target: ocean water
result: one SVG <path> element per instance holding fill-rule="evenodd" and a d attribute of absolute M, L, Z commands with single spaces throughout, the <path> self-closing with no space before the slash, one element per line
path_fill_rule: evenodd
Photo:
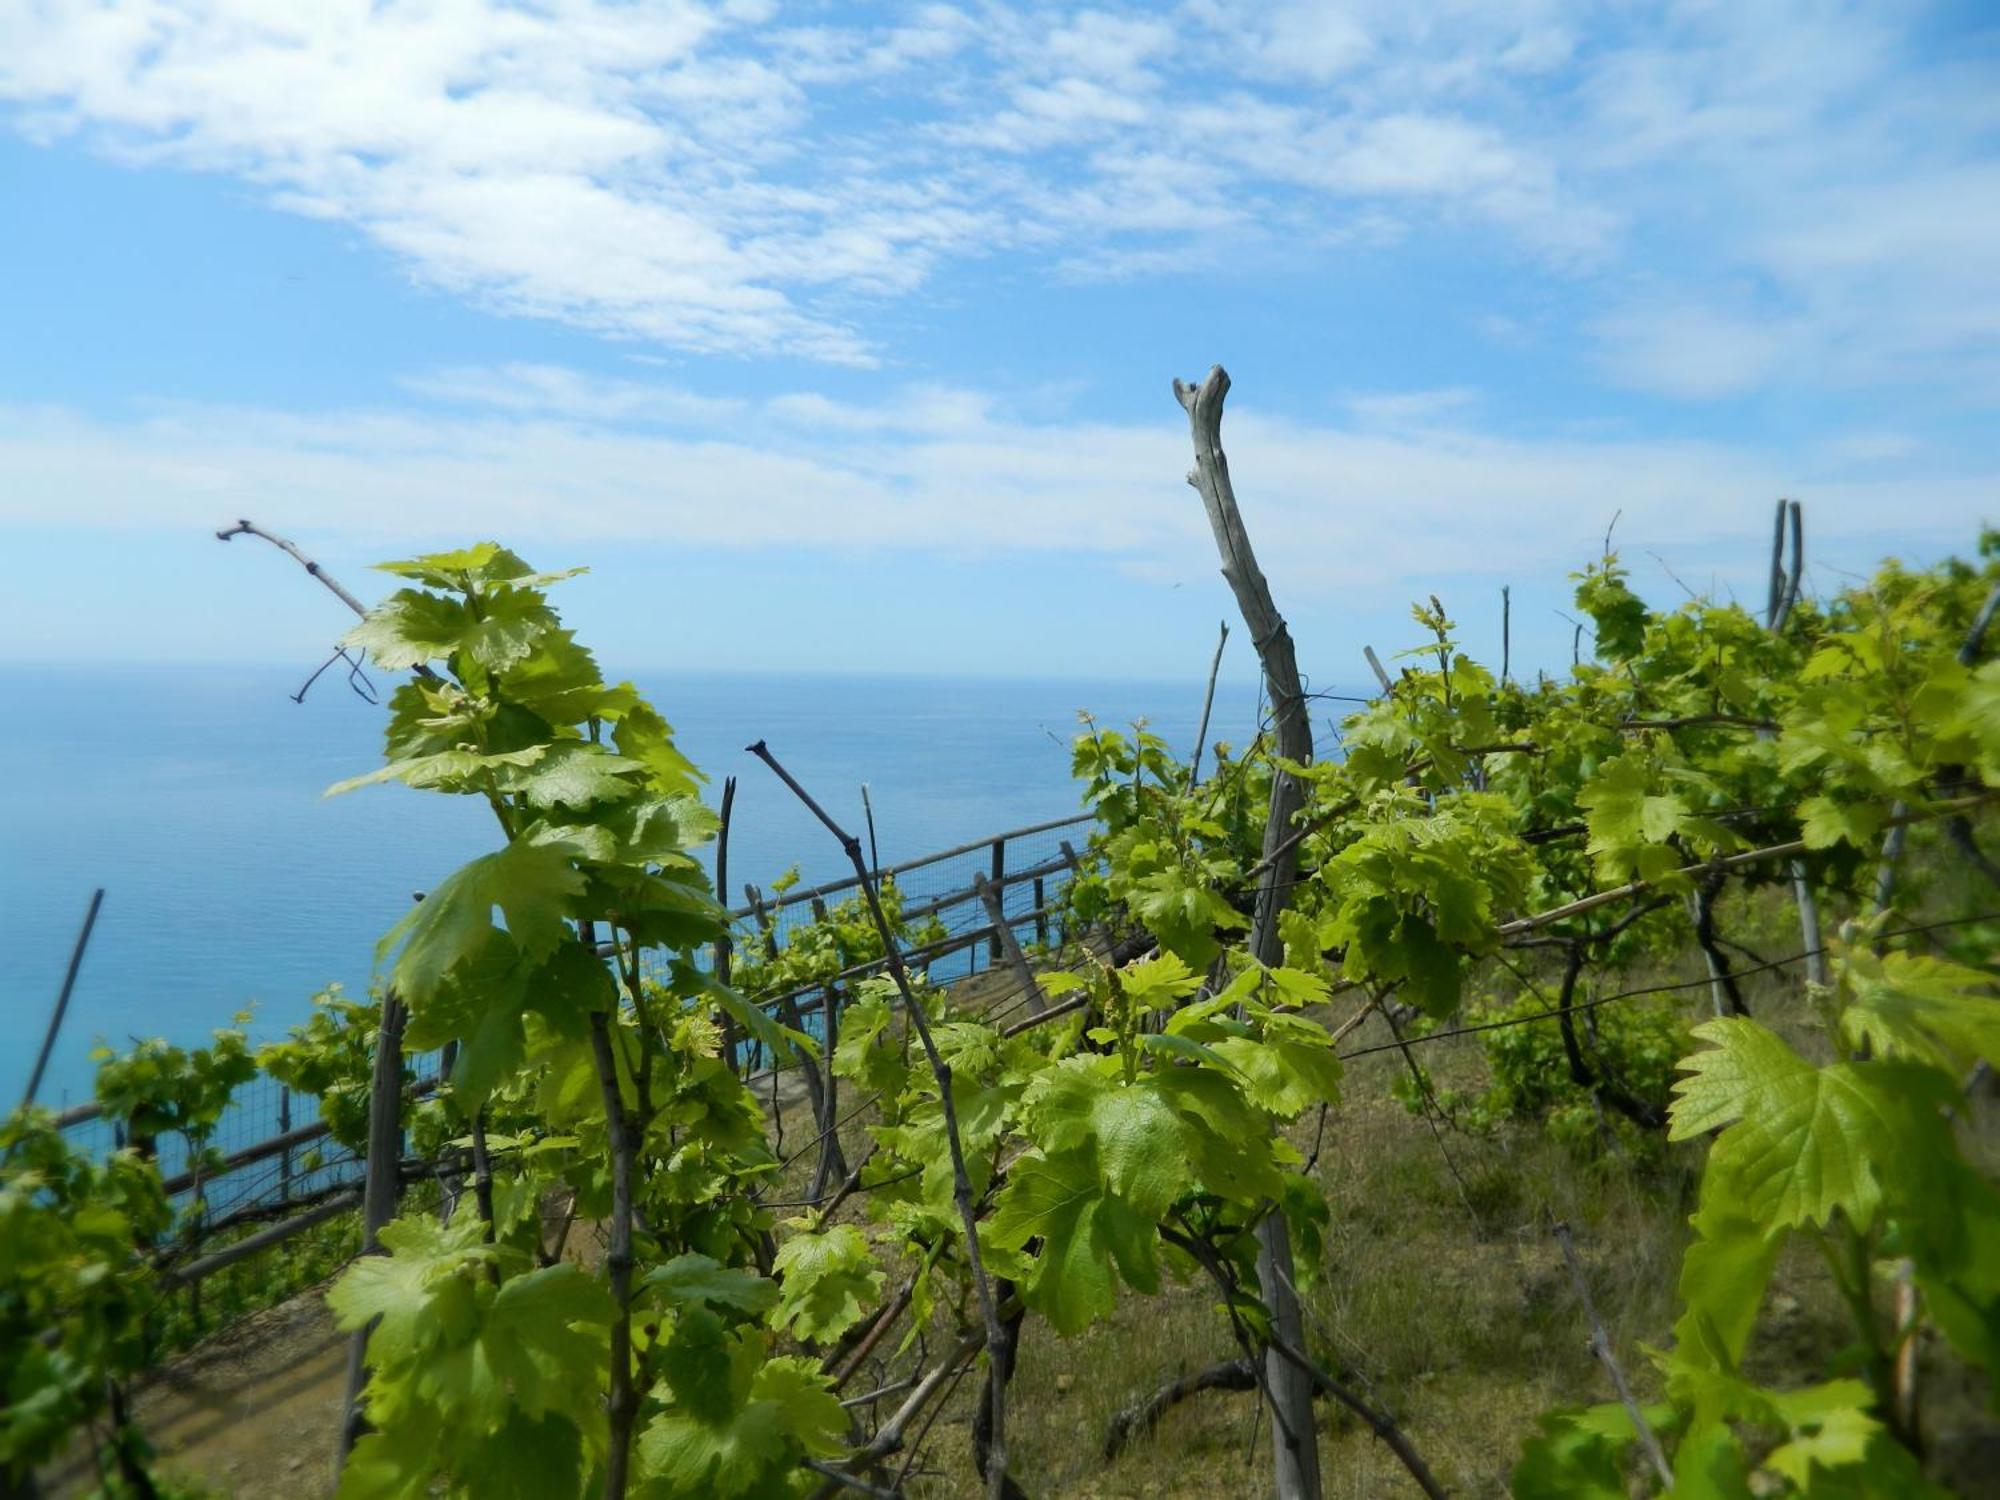
<path fill-rule="evenodd" d="M 272 669 L 0 667 L 0 1108 L 11 1106 L 25 1084 L 93 886 L 108 892 L 39 1101 L 56 1106 L 89 1098 L 92 1045 L 152 1035 L 193 1043 L 246 1007 L 258 1038 L 283 1034 L 329 980 L 362 993 L 372 974 L 374 943 L 419 892 L 500 840 L 483 802 L 384 785 L 327 800 L 327 785 L 379 765 L 382 709 L 360 700 L 331 672 L 298 705 L 290 699 L 304 672 Z M 738 777 L 730 856 L 732 886 L 769 880 L 796 862 L 808 883 L 848 873 L 838 847 L 744 746 L 759 737 L 834 814 L 862 834 L 861 784 L 868 783 L 883 862 L 894 862 L 1079 810 L 1068 761 L 1079 708 L 1112 725 L 1143 715 L 1185 755 L 1198 722 L 1202 684 L 661 674 L 637 674 L 719 796 L 724 775 Z M 1258 711 L 1254 676 L 1239 671 L 1221 682 L 1210 739 L 1248 740 Z"/>

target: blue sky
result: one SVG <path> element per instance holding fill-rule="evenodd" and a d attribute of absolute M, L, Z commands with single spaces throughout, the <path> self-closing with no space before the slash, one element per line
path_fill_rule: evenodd
<path fill-rule="evenodd" d="M 1557 0 L 1064 6 L 653 1 L 647 5 L 0 0 L 0 660 L 310 661 L 341 623 L 280 558 L 216 546 L 209 533 L 240 514 L 295 537 L 364 592 L 369 560 L 493 534 L 546 565 L 590 564 L 567 608 L 614 665 L 1197 677 L 1229 598 L 1217 577 L 1168 380 L 1224 361 L 1236 381 L 1225 437 L 1253 536 L 1319 681 L 1354 681 L 1362 643 L 1408 645 L 1407 600 L 1441 593 L 1476 652 L 1497 656 L 1499 586 L 1514 586 L 1518 661 L 1567 661 L 1566 572 L 1596 551 L 1609 520 L 1642 588 L 1758 591 L 1772 500 L 1804 500 L 1813 583 L 1832 588 L 1888 550 L 1923 559 L 1970 546 L 1982 519 L 2000 519 L 2000 29 L 1979 4 L 1570 4 Z"/>

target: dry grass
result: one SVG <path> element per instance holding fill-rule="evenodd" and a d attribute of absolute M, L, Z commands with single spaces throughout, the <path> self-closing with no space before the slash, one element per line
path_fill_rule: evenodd
<path fill-rule="evenodd" d="M 1551 1231 L 1557 1220 L 1570 1223 L 1612 1342 L 1642 1401 L 1659 1393 L 1645 1348 L 1667 1345 L 1676 1309 L 1675 1285 L 1700 1165 L 1699 1147 L 1678 1147 L 1649 1168 L 1619 1154 L 1588 1162 L 1532 1126 L 1507 1126 L 1485 1137 L 1432 1128 L 1389 1095 L 1403 1061 L 1393 1050 L 1351 1064 L 1345 1100 L 1328 1115 L 1316 1171 L 1333 1210 L 1324 1263 L 1306 1290 L 1312 1350 L 1394 1414 L 1445 1485 L 1458 1497 L 1502 1497 L 1521 1444 L 1546 1408 L 1613 1400 L 1612 1386 L 1587 1349 L 1589 1326 Z M 1238 1354 L 1206 1283 L 1195 1281 L 1152 1299 L 1128 1294 L 1108 1321 L 1069 1341 L 1029 1318 L 1009 1404 L 1010 1471 L 1037 1497 L 1253 1497 L 1269 1494 L 1268 1434 L 1251 1393 L 1205 1392 L 1172 1409 L 1156 1431 L 1107 1464 L 1099 1452 L 1110 1419 L 1177 1376 Z M 1752 1373 L 1781 1385 L 1824 1376 L 1848 1341 L 1844 1313 L 1817 1257 L 1803 1250 L 1784 1258 L 1755 1347 Z M 1925 1384 L 1939 1467 L 1965 1496 L 2000 1493 L 1983 1392 L 1928 1350 L 1937 1372 Z M 1416 1493 L 1392 1454 L 1346 1413 L 1321 1407 L 1324 1492 L 1341 1500 Z M 963 1380 L 929 1440 L 912 1493 L 943 1500 L 982 1494 L 971 1464 L 969 1426 L 978 1379 Z M 1740 900 L 1730 920 L 1744 942 L 1778 957 L 1798 947 L 1791 907 L 1775 891 Z M 1745 992 L 1758 1016 L 1805 1042 L 1810 1027 L 1795 979 L 1780 973 L 1748 977 Z M 1472 1038 L 1432 1044 L 1423 1057 L 1441 1086 L 1479 1086 L 1485 1061 Z M 1651 983 L 1700 979 L 1699 958 L 1679 958 L 1648 978 Z M 1690 1020 L 1709 1014 L 1706 987 L 1683 992 Z M 1348 1046 L 1392 1040 L 1380 1021 L 1371 1021 Z M 861 1375 L 852 1390 L 872 1389 L 887 1367 Z M 1990 1117 L 1980 1124 L 1981 1148 L 1996 1137 Z M 1312 1120 L 1297 1141 L 1311 1150 Z"/>

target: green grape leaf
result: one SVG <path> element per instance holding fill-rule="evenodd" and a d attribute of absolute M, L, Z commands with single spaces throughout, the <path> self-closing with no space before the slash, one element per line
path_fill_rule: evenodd
<path fill-rule="evenodd" d="M 813 1361 L 797 1356 L 781 1356 L 767 1360 L 757 1371 L 749 1391 L 753 1401 L 769 1403 L 777 1409 L 788 1437 L 803 1451 L 816 1457 L 829 1457 L 843 1452 L 849 1423 L 844 1408 Z"/>
<path fill-rule="evenodd" d="M 1128 1005 L 1138 1010 L 1171 1010 L 1179 1000 L 1193 993 L 1201 985 L 1201 976 L 1193 972 L 1182 958 L 1172 951 L 1164 951 L 1130 964 L 1116 971 L 1118 985 Z"/>
<path fill-rule="evenodd" d="M 575 1497 L 581 1494 L 588 1469 L 581 1432 L 573 1421 L 556 1413 L 533 1414 L 524 1410 L 509 1411 L 498 1431 L 473 1441 L 463 1462 L 455 1466 L 465 1482 L 465 1493 L 492 1500 L 549 1500 L 553 1497 Z"/>
<path fill-rule="evenodd" d="M 413 588 L 397 591 L 374 608 L 342 638 L 341 645 L 364 650 L 385 670 L 407 669 L 448 656 L 461 645 L 472 620 L 463 601 Z"/>
<path fill-rule="evenodd" d="M 1577 795 L 1576 804 L 1586 811 L 1590 836 L 1587 849 L 1596 858 L 1600 876 L 1613 880 L 1635 872 L 1641 879 L 1654 879 L 1678 865 L 1678 856 L 1665 844 L 1686 825 L 1691 812 L 1682 797 L 1654 792 L 1651 759 L 1637 750 L 1608 759 Z"/>
<path fill-rule="evenodd" d="M 519 795 L 529 806 L 541 811 L 562 807 L 579 808 L 631 798 L 642 789 L 632 775 L 645 768 L 598 745 L 580 741 L 547 746 L 544 754 L 516 769 L 503 772 L 499 779 L 501 790 Z"/>
<path fill-rule="evenodd" d="M 506 1382 L 525 1417 L 539 1418 L 551 1408 L 586 1417 L 596 1401 L 607 1345 L 606 1332 L 616 1314 L 616 1306 L 605 1287 L 573 1263 L 562 1263 L 509 1278 L 500 1288 L 481 1325 L 478 1342 L 482 1359 L 497 1377 Z"/>
<path fill-rule="evenodd" d="M 666 797 L 649 797 L 627 804 L 604 817 L 605 824 L 615 833 L 621 857 L 631 863 L 667 864 L 684 858 L 686 852 L 711 838 L 718 825 L 717 816 L 692 796 L 677 795 Z"/>
<path fill-rule="evenodd" d="M 1158 1250 L 1159 1232 L 1157 1220 L 1138 1213 L 1119 1197 L 1106 1195 L 1097 1202 L 1093 1217 L 1093 1245 L 1100 1245 L 1112 1258 L 1125 1282 L 1144 1294 L 1157 1295 L 1160 1289 Z"/>
<path fill-rule="evenodd" d="M 1839 1380 L 1793 1392 L 1767 1393 L 1770 1406 L 1791 1433 L 1790 1439 L 1765 1456 L 1763 1467 L 1790 1480 L 1801 1492 L 1810 1488 L 1814 1468 L 1833 1469 L 1863 1462 L 1876 1436 L 1886 1430 L 1869 1412 L 1875 1397 L 1863 1381 Z"/>
<path fill-rule="evenodd" d="M 479 951 L 497 928 L 495 908 L 505 915 L 507 933 L 520 953 L 533 960 L 546 957 L 566 938 L 570 899 L 584 891 L 584 876 L 573 865 L 577 847 L 566 842 L 533 843 L 517 840 L 499 851 L 473 859 L 443 881 L 401 919 L 377 945 L 378 959 L 399 949 L 392 980 L 408 1004 L 421 1007 L 455 965 Z"/>
<path fill-rule="evenodd" d="M 982 1224 L 981 1241 L 1003 1251 L 1020 1251 L 1032 1239 L 1041 1238 L 1041 1250 L 1015 1278 L 1027 1305 L 1043 1315 L 1064 1336 L 1075 1334 L 1112 1310 L 1115 1296 L 1109 1249 L 1096 1228 L 1096 1211 L 1104 1193 L 1094 1151 L 1088 1145 L 1057 1155 L 1027 1157 L 1014 1164 L 991 1216 Z"/>
<path fill-rule="evenodd" d="M 1978 1169 L 1957 1156 L 1949 1139 L 1939 1143 L 1946 1153 L 1937 1181 L 1916 1207 L 1927 1212 L 1914 1212 L 1899 1223 L 1928 1315 L 1956 1350 L 1971 1362 L 1988 1371 L 2000 1369 L 2000 1192 Z"/>
<path fill-rule="evenodd" d="M 396 760 L 364 775 L 348 778 L 327 788 L 323 795 L 330 798 L 362 787 L 395 780 L 417 789 L 437 789 L 466 793 L 483 793 L 486 789 L 488 776 L 516 775 L 522 767 L 531 767 L 548 753 L 550 747 L 538 745 L 500 754 L 484 754 L 468 749 L 452 749 Z"/>
<path fill-rule="evenodd" d="M 434 588 L 450 591 L 462 589 L 468 582 L 480 584 L 509 584 L 519 587 L 535 587 L 580 575 L 588 570 L 580 568 L 538 574 L 514 552 L 490 540 L 459 549 L 377 564 L 377 570 L 414 579 Z"/>
<path fill-rule="evenodd" d="M 1621 1457 L 1637 1438 L 1632 1422 L 1622 1403 L 1611 1403 L 1577 1411 L 1554 1410 L 1538 1418 L 1539 1434 L 1528 1441 L 1510 1477 L 1509 1493 L 1517 1500 L 1628 1500 L 1629 1493 Z M 1670 1418 L 1670 1409 L 1660 1414 Z M 1656 1413 L 1647 1412 L 1649 1422 Z"/>
<path fill-rule="evenodd" d="M 1732 1200 L 1732 1185 L 1723 1174 L 1704 1174 L 1699 1208 L 1692 1222 L 1698 1236 L 1684 1254 L 1678 1290 L 1684 1307 L 1675 1327 L 1675 1364 L 1703 1375 L 1717 1371 L 1732 1372 L 1740 1365 L 1786 1234 L 1751 1219 Z"/>
<path fill-rule="evenodd" d="M 1022 1101 L 1034 1140 L 1045 1151 L 1055 1155 L 1091 1143 L 1110 1189 L 1139 1213 L 1157 1221 L 1188 1186 L 1189 1129 L 1149 1074 L 1127 1085 L 1100 1072 L 1095 1058 L 1079 1057 L 1061 1062 L 1032 1081 Z"/>
<path fill-rule="evenodd" d="M 1826 795 L 1815 795 L 1804 799 L 1799 806 L 1801 817 L 1801 835 L 1807 847 L 1814 850 L 1830 848 L 1844 842 L 1860 849 L 1871 850 L 1876 846 L 1886 816 L 1879 805 L 1859 802 L 1842 802 Z"/>
<path fill-rule="evenodd" d="M 1158 938 L 1162 948 L 1195 968 L 1205 968 L 1220 949 L 1215 939 L 1216 930 L 1247 928 L 1249 920 L 1235 908 L 1208 882 L 1178 867 L 1155 871 L 1132 883 L 1124 898 L 1134 917 Z"/>
<path fill-rule="evenodd" d="M 352 1263 L 325 1297 L 341 1328 L 352 1331 L 380 1319 L 369 1339 L 372 1361 L 383 1366 L 405 1365 L 427 1351 L 468 1340 L 477 1328 L 478 1312 L 471 1272 L 492 1254 L 481 1242 L 483 1227 L 472 1214 L 453 1226 L 440 1226 L 430 1215 L 418 1213 L 394 1220 L 380 1231 L 380 1241 L 390 1254 L 363 1256 Z"/>
<path fill-rule="evenodd" d="M 1206 1068 L 1173 1068 L 1154 1073 L 1149 1081 L 1188 1127 L 1181 1140 L 1186 1166 L 1205 1190 L 1236 1202 L 1254 1202 L 1281 1195 L 1281 1174 L 1273 1160 L 1271 1117 L 1247 1103 L 1240 1085 L 1223 1072 Z"/>
<path fill-rule="evenodd" d="M 1714 1044 L 1679 1064 L 1689 1075 L 1676 1083 L 1669 1139 L 1684 1140 L 1724 1126 L 1712 1149 L 1708 1170 L 1728 1177 L 1740 1194 L 1740 1205 L 1751 1217 L 1779 1228 L 1824 1222 L 1839 1208 L 1861 1228 L 1871 1223 L 1883 1195 L 1875 1164 L 1893 1162 L 1913 1127 L 1912 1109 L 1936 1093 L 1936 1076 L 1927 1069 L 1884 1063 L 1811 1065 L 1771 1031 L 1745 1018 L 1721 1018 L 1694 1028 L 1693 1035 Z"/>
<path fill-rule="evenodd" d="M 673 1304 L 704 1303 L 754 1314 L 763 1312 L 777 1302 L 780 1290 L 775 1283 L 745 1268 L 723 1266 L 710 1256 L 686 1252 L 649 1271 L 639 1284 Z"/>
<path fill-rule="evenodd" d="M 846 1414 L 808 1362 L 788 1357 L 762 1364 L 754 1333 L 748 1331 L 734 1340 L 722 1340 L 718 1323 L 702 1309 L 682 1314 L 703 1322 L 705 1352 L 696 1363 L 710 1371 L 709 1384 L 700 1384 L 694 1367 L 671 1379 L 679 1405 L 668 1409 L 640 1434 L 639 1456 L 650 1483 L 644 1493 L 665 1500 L 731 1500 L 735 1497 L 791 1494 L 787 1483 L 801 1456 L 838 1453 Z M 717 1360 L 728 1360 L 728 1378 L 715 1379 Z"/>
<path fill-rule="evenodd" d="M 644 702 L 636 701 L 619 714 L 613 736 L 616 749 L 621 755 L 644 765 L 654 793 L 662 796 L 694 795 L 705 778 L 677 748 L 671 728 L 659 714 Z"/>
<path fill-rule="evenodd" d="M 439 1456 L 434 1434 L 413 1423 L 402 1423 L 386 1431 L 371 1431 L 358 1438 L 341 1468 L 335 1500 L 421 1500 L 432 1492 L 432 1478 Z"/>
<path fill-rule="evenodd" d="M 1213 1046 L 1245 1079 L 1245 1092 L 1251 1104 L 1281 1118 L 1289 1120 L 1315 1104 L 1334 1101 L 1338 1094 L 1342 1066 L 1323 1030 L 1316 1039 L 1295 1040 L 1285 1033 L 1267 1034 L 1262 1039 L 1223 1039 Z"/>
<path fill-rule="evenodd" d="M 1321 970 L 1323 946 L 1317 922 L 1311 917 L 1293 907 L 1279 912 L 1278 923 L 1284 949 L 1283 963 L 1286 967 L 1311 973 Z"/>
<path fill-rule="evenodd" d="M 1803 1492 L 1811 1500 L 1878 1500 L 1889 1496 L 1897 1500 L 1957 1500 L 1955 1493 L 1927 1480 L 1917 1459 L 1904 1446 L 1883 1432 L 1875 1435 L 1860 1458 L 1831 1468 L 1815 1463 L 1808 1466 L 1809 1482 Z M 1774 1467 L 1770 1459 L 1766 1459 L 1766 1468 Z"/>
<path fill-rule="evenodd" d="M 1137 1045 L 1144 1051 L 1156 1054 L 1168 1059 L 1197 1063 L 1203 1063 L 1229 1071 L 1234 1071 L 1234 1065 L 1212 1047 L 1185 1034 L 1170 1032 L 1166 1033 L 1144 1033 L 1136 1038 Z M 1101 1032 L 1107 1028 L 1095 1028 Z"/>
<path fill-rule="evenodd" d="M 836 1338 L 861 1319 L 879 1293 L 885 1277 L 873 1260 L 867 1239 L 853 1225 L 839 1225 L 819 1233 L 795 1235 L 781 1246 L 774 1261 L 774 1273 L 779 1283 L 779 1298 L 772 1322 L 803 1340 L 823 1340 Z"/>
<path fill-rule="evenodd" d="M 596 661 L 568 629 L 556 628 L 543 632 L 530 655 L 510 665 L 500 678 L 501 694 L 507 702 L 521 706 L 550 726 L 571 726 L 630 706 L 632 690 L 628 683 L 612 689 L 603 682 Z"/>
<path fill-rule="evenodd" d="M 1859 946 L 1845 952 L 1843 968 L 1853 996 L 1839 1017 L 1843 1033 L 1857 1046 L 1865 1045 L 1885 1054 L 1928 1062 L 1953 1073 L 1963 1072 L 1978 1060 L 2000 1061 L 2000 1002 L 1992 975 L 1939 958 L 1897 952 L 1878 957 Z"/>
<path fill-rule="evenodd" d="M 464 635 L 462 649 L 468 658 L 491 673 L 501 673 L 532 655 L 540 640 L 560 627 L 554 612 L 535 589 L 504 586 L 483 594 L 473 611 L 474 617 Z"/>

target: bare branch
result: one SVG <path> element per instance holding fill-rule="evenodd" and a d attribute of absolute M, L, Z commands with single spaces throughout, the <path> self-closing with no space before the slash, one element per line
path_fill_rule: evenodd
<path fill-rule="evenodd" d="M 1199 766 L 1205 746 L 1219 670 L 1229 632 L 1227 621 L 1220 623 L 1219 638 L 1211 664 L 1198 730 L 1188 772 L 1188 786 L 1191 791 L 1199 782 Z"/>
<path fill-rule="evenodd" d="M 895 935 L 882 906 L 875 878 L 867 868 L 858 839 L 841 828 L 759 740 L 747 748 L 770 768 L 840 844 L 850 861 L 884 946 L 884 954 L 911 1025 L 916 1030 L 939 1090 L 939 1102 L 953 1171 L 955 1200 L 963 1230 L 964 1246 L 989 1345 L 998 1351 L 1004 1344 L 1005 1332 L 978 1242 L 977 1215 L 953 1098 L 951 1069 L 935 1045 L 923 1007 L 914 990 Z M 992 1409 L 990 1460 L 986 1476 L 989 1500 L 1002 1500 L 1006 1493 L 1005 1382 L 1001 1360 L 989 1362 Z"/>
<path fill-rule="evenodd" d="M 1250 1391 L 1258 1388 L 1256 1366 L 1246 1357 L 1212 1365 L 1169 1382 L 1145 1400 L 1116 1412 L 1107 1427 L 1101 1447 L 1102 1456 L 1107 1462 L 1115 1459 L 1134 1440 L 1150 1432 L 1171 1407 L 1196 1395 L 1209 1390 Z"/>
<path fill-rule="evenodd" d="M 1572 1280 L 1592 1329 L 1590 1348 L 1610 1377 L 1619 1398 L 1631 1419 L 1638 1439 L 1661 1483 L 1669 1489 L 1673 1487 L 1673 1474 L 1658 1440 L 1637 1401 L 1612 1349 L 1608 1335 L 1596 1311 L 1568 1224 L 1560 1222 L 1553 1229 L 1562 1251 Z"/>

